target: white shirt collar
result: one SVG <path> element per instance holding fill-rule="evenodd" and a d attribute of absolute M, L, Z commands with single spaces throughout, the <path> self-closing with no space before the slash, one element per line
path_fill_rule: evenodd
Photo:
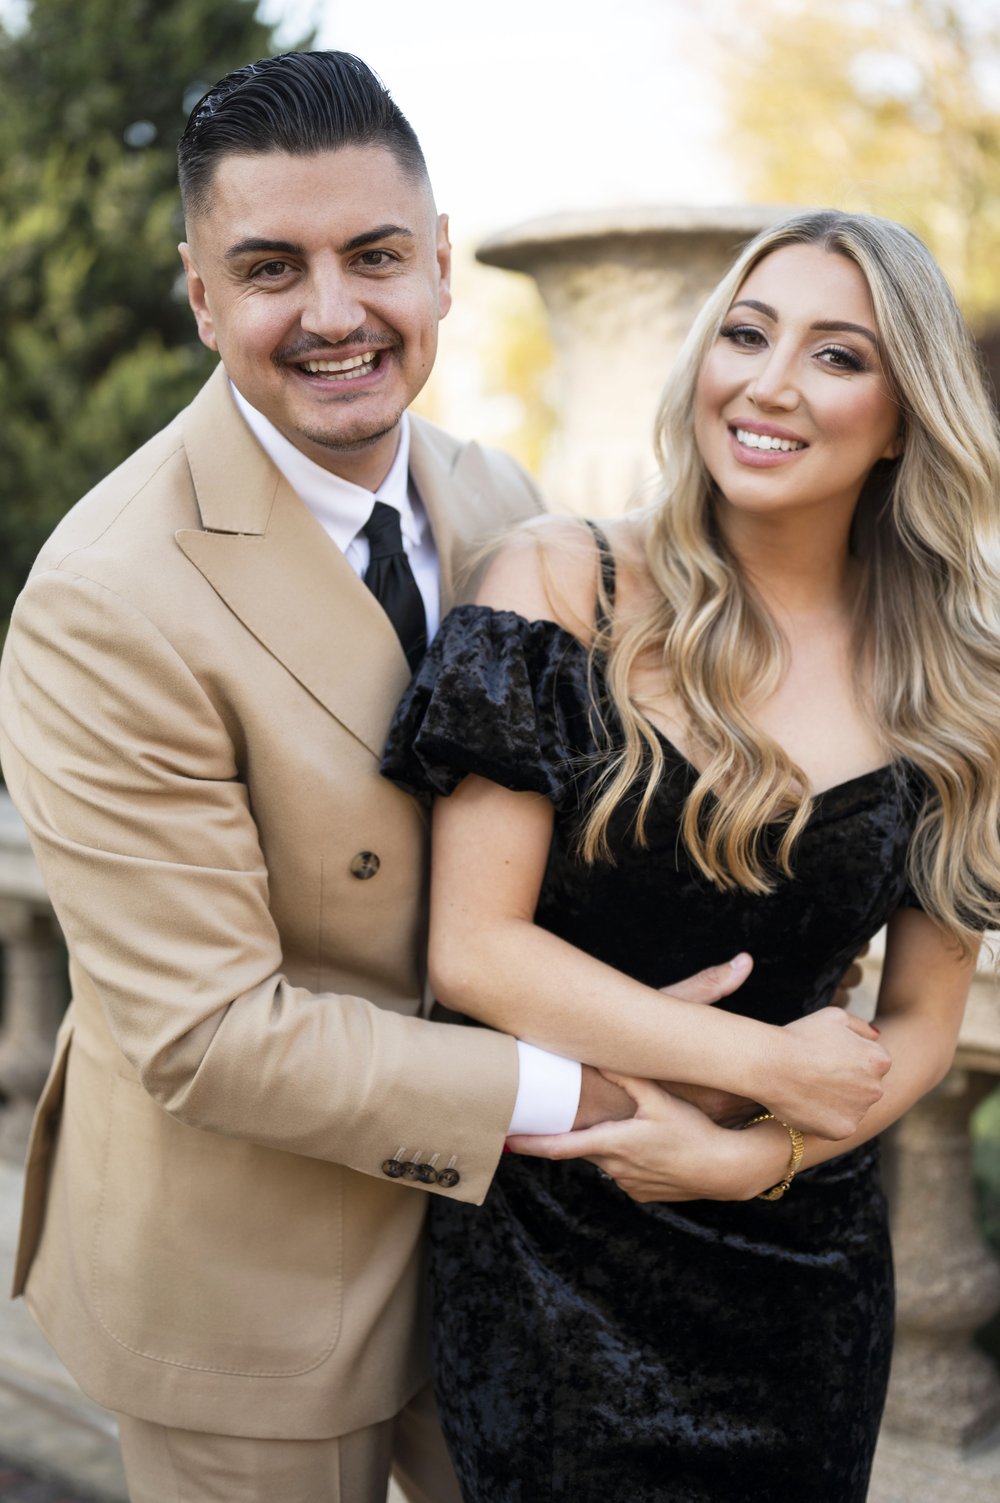
<path fill-rule="evenodd" d="M 273 463 L 344 553 L 369 519 L 376 494 L 325 469 L 300 451 L 265 416 L 252 406 L 230 381 L 234 398 L 249 427 Z M 400 423 L 397 450 L 389 471 L 377 491 L 378 498 L 399 510 L 403 535 L 411 546 L 419 547 L 426 523 L 422 513 L 416 513 L 409 497 L 409 463 L 410 429 L 408 415 L 404 413 Z"/>

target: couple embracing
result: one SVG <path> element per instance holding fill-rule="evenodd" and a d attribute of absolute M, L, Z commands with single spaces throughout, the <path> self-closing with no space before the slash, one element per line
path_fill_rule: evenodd
<path fill-rule="evenodd" d="M 135 1503 L 382 1503 L 391 1464 L 413 1502 L 862 1503 L 887 1379 L 893 1295 L 876 1138 L 948 1069 L 981 929 L 996 921 L 1000 838 L 1000 623 L 996 571 L 1000 450 L 968 334 L 931 256 L 906 229 L 861 215 L 802 214 L 753 241 L 709 300 L 672 374 L 658 420 L 659 500 L 607 528 L 541 517 L 541 498 L 516 464 L 406 414 L 429 374 L 449 297 L 450 248 L 415 135 L 378 80 L 349 54 L 317 52 L 264 60 L 226 78 L 195 107 L 179 148 L 188 292 L 200 335 L 221 364 L 192 405 L 73 509 L 43 549 L 13 617 L 2 673 L 3 762 L 68 942 L 73 996 L 33 1131 L 16 1284 L 82 1388 L 117 1413 Z M 877 1025 L 830 1005 L 854 954 L 889 924 Z M 436 1386 L 452 1474 L 426 1386 L 427 1302 Z M 428 1018 L 431 995 L 463 1018 Z M 510 533 L 484 566 L 483 539 Z"/>

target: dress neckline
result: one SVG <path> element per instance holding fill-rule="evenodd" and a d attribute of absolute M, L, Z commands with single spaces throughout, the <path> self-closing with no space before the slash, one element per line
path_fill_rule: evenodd
<path fill-rule="evenodd" d="M 588 648 L 572 632 L 550 617 L 539 617 L 532 620 L 510 608 L 498 608 L 472 603 L 467 608 L 495 616 L 508 616 L 525 626 L 547 628 L 573 647 L 589 668 L 590 656 Z M 814 792 L 810 791 L 808 796 L 814 805 L 871 780 L 880 781 L 888 776 L 897 776 L 900 766 L 900 759 L 896 759 Z M 669 737 L 649 717 L 643 717 L 657 739 L 668 754 L 685 769 L 690 778 L 695 779 L 701 776 L 701 772 Z"/>
<path fill-rule="evenodd" d="M 899 765 L 898 760 L 893 760 L 816 791 L 810 790 L 808 796 L 814 804 L 818 802 L 871 779 L 880 779 L 889 774 L 895 775 Z M 666 751 L 687 770 L 693 779 L 702 776 L 701 772 L 664 732 L 652 721 L 644 717 L 649 726 Z"/>

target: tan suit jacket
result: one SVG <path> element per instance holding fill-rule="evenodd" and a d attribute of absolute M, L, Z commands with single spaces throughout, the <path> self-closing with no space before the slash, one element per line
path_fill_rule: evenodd
<path fill-rule="evenodd" d="M 220 369 L 186 411 L 75 507 L 45 546 L 15 612 L 0 680 L 3 764 L 10 791 L 25 819 L 70 951 L 72 1000 L 33 1132 L 16 1285 L 82 1388 L 106 1406 L 173 1426 L 244 1435 L 312 1438 L 342 1433 L 393 1414 L 425 1377 L 418 1290 L 425 1186 L 387 1178 L 380 1165 L 399 1150 L 457 1168 L 459 1183 L 437 1192 L 479 1203 L 491 1182 L 517 1089 L 516 1047 L 509 1037 L 423 1019 L 427 811 L 377 773 L 390 716 L 409 674 L 387 617 L 248 432 Z M 410 472 L 434 526 L 447 608 L 462 561 L 485 534 L 539 509 L 538 495 L 514 462 L 413 420 Z"/>

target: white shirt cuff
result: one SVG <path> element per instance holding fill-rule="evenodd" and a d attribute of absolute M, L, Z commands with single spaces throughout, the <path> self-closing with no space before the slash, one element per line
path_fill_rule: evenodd
<path fill-rule="evenodd" d="M 582 1068 L 580 1063 L 517 1040 L 519 1064 L 519 1079 L 518 1090 L 508 1134 L 528 1134 L 533 1135 L 563 1133 L 571 1130 L 579 1107 L 582 1079 Z"/>

